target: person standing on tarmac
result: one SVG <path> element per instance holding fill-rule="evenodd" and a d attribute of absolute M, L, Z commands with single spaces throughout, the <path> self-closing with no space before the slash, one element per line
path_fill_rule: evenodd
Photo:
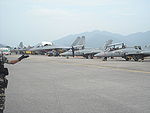
<path fill-rule="evenodd" d="M 71 51 L 72 49 L 72 56 L 74 57 L 75 56 L 74 53 L 75 49 L 72 45 Z"/>
<path fill-rule="evenodd" d="M 5 106 L 5 89 L 7 88 L 8 80 L 7 81 L 6 77 L 9 73 L 7 68 L 4 67 L 4 65 L 5 63 L 10 64 L 15 64 L 25 58 L 30 57 L 27 55 L 23 55 L 17 59 L 15 60 L 6 60 L 8 59 L 4 56 L 3 55 L 2 51 L 0 51 L 0 113 L 3 113 Z"/>

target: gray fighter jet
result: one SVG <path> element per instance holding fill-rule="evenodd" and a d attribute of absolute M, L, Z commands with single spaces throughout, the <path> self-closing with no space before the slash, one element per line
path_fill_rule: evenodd
<path fill-rule="evenodd" d="M 98 48 L 84 48 L 82 49 L 73 51 L 72 49 L 69 50 L 65 52 L 60 54 L 62 56 L 74 56 L 72 57 L 77 56 L 82 56 L 86 58 L 87 59 L 93 59 L 94 55 L 103 51 L 102 49 Z M 112 43 L 112 40 L 108 40 L 108 42 L 107 40 L 104 46 L 104 48 L 105 50 L 106 46 Z"/>
<path fill-rule="evenodd" d="M 71 48 L 70 50 L 69 50 L 65 52 L 60 54 L 62 56 L 82 56 L 88 59 L 88 58 L 92 59 L 94 55 L 95 54 L 101 52 L 102 50 L 98 48 L 87 48 L 83 49 L 74 51 L 74 54 Z"/>
<path fill-rule="evenodd" d="M 27 51 L 29 49 L 23 45 L 23 42 L 20 42 L 17 48 L 14 48 L 13 51 L 20 54 L 26 53 L 24 52 Z"/>
<path fill-rule="evenodd" d="M 150 51 L 148 50 L 142 50 L 140 46 L 132 47 L 125 47 L 127 46 L 123 43 L 114 43 L 116 44 L 111 44 L 107 46 L 105 51 L 102 52 L 95 55 L 93 56 L 104 58 L 103 60 L 105 61 L 108 59 L 106 58 L 112 57 L 110 58 L 117 57 L 121 57 L 125 59 L 127 61 L 132 60 L 130 59 L 134 59 L 136 61 L 140 60 L 138 59 L 144 60 L 144 57 L 150 56 Z"/>
<path fill-rule="evenodd" d="M 76 49 L 80 49 L 84 48 L 85 42 L 85 37 L 83 36 L 81 37 L 77 37 L 75 41 L 73 42 L 71 46 L 59 46 L 52 44 L 39 45 L 39 44 L 34 47 L 28 51 L 46 51 L 55 50 L 62 49 L 67 50 L 72 48 L 73 47 Z"/>

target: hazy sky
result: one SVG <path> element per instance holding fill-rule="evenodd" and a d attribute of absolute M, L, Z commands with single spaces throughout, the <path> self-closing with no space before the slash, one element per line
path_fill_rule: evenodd
<path fill-rule="evenodd" d="M 128 34 L 136 32 L 141 32 L 150 30 L 150 0 L 0 0 L 0 43 L 15 46 L 21 41 L 23 41 L 25 45 L 29 45 L 29 44 L 33 45 L 39 42 L 44 41 L 52 41 L 60 38 L 67 35 L 72 34 L 95 30 L 102 30 L 123 34 Z"/>

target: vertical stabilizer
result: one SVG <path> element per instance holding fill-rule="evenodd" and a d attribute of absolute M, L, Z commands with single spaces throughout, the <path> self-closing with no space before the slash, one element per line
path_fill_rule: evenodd
<path fill-rule="evenodd" d="M 77 39 L 75 40 L 71 46 L 75 48 L 76 49 L 84 49 L 85 43 L 85 36 L 81 36 L 83 37 L 77 37 Z"/>
<path fill-rule="evenodd" d="M 78 37 L 77 37 L 75 41 L 73 42 L 71 46 L 76 46 L 80 40 L 82 38 Z"/>
<path fill-rule="evenodd" d="M 79 41 L 77 45 L 81 45 L 85 46 L 85 36 L 82 36 Z"/>
<path fill-rule="evenodd" d="M 19 47 L 21 49 L 25 48 L 24 47 L 23 42 L 20 42 Z"/>

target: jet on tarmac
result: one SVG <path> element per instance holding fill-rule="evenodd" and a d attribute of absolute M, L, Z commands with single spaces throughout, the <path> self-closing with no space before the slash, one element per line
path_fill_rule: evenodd
<path fill-rule="evenodd" d="M 73 54 L 72 50 L 71 49 L 65 52 L 60 54 L 61 56 L 82 56 L 88 59 L 89 58 L 91 58 L 92 59 L 94 55 L 95 54 L 100 52 L 101 50 L 98 48 L 87 48 L 83 49 L 74 51 L 74 55 Z"/>
<path fill-rule="evenodd" d="M 72 47 L 77 50 L 84 48 L 85 44 L 85 37 L 83 36 L 81 37 L 77 37 L 75 41 L 73 42 L 71 46 L 57 46 L 53 44 L 51 44 L 39 45 L 39 44 L 34 47 L 28 51 L 36 52 L 45 51 L 49 52 L 48 51 L 52 50 L 56 50 L 60 49 L 67 50 L 72 48 Z"/>
<path fill-rule="evenodd" d="M 82 56 L 86 58 L 87 59 L 93 59 L 94 55 L 98 53 L 102 52 L 102 49 L 98 48 L 84 48 L 82 49 L 73 51 L 75 52 L 73 53 L 72 49 L 69 50 L 65 52 L 60 54 L 62 56 Z M 112 43 L 112 40 L 108 40 L 108 42 L 107 40 L 104 46 L 104 50 L 106 47 L 106 46 Z"/>
<path fill-rule="evenodd" d="M 114 43 L 116 44 L 111 44 L 107 46 L 105 51 L 102 52 L 95 55 L 93 56 L 105 58 L 102 60 L 106 61 L 108 59 L 106 58 L 112 57 L 110 58 L 117 57 L 121 57 L 125 59 L 127 61 L 131 60 L 132 58 L 136 61 L 140 60 L 138 59 L 144 60 L 144 57 L 150 56 L 150 51 L 148 50 L 142 50 L 140 46 L 132 47 L 125 47 L 127 46 L 123 43 Z"/>
<path fill-rule="evenodd" d="M 17 48 L 14 48 L 13 51 L 20 54 L 24 54 L 26 50 L 27 51 L 29 49 L 31 49 L 26 47 L 23 45 L 23 42 L 20 42 Z"/>

